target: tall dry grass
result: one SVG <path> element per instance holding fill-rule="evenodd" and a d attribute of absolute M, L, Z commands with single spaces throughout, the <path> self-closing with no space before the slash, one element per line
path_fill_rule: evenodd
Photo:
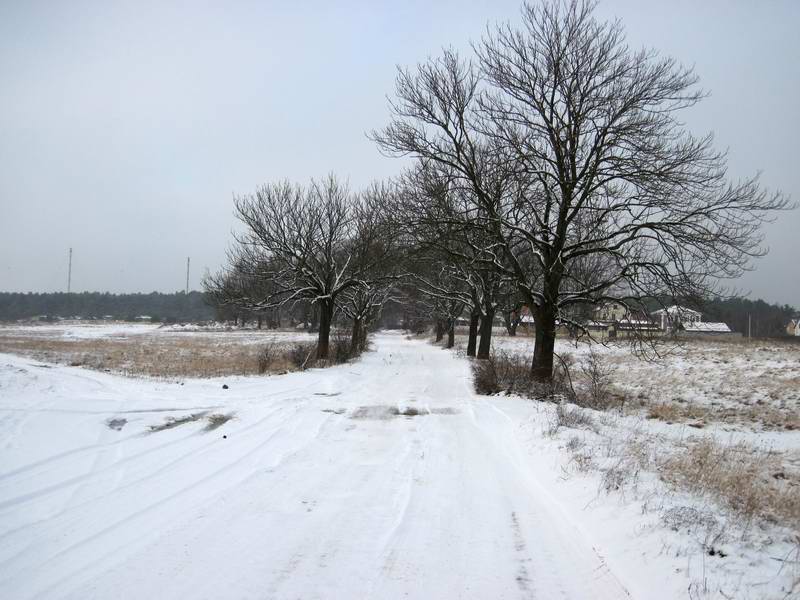
<path fill-rule="evenodd" d="M 178 334 L 164 335 L 139 335 L 125 338 L 69 339 L 7 335 L 0 336 L 0 352 L 16 354 L 47 362 L 77 366 L 135 376 L 147 376 L 169 378 L 192 377 L 212 377 L 238 375 L 250 375 L 281 372 L 297 368 L 286 355 L 296 343 L 267 341 L 263 344 L 243 344 L 225 339 L 224 335 L 196 336 Z M 266 346 L 274 346 L 268 365 L 263 362 Z"/>

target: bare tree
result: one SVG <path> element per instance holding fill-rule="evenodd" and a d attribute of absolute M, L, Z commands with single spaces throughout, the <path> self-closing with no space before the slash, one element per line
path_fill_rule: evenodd
<path fill-rule="evenodd" d="M 428 293 L 460 300 L 469 311 L 470 321 L 467 354 L 482 359 L 489 358 L 492 331 L 497 305 L 497 297 L 507 280 L 495 267 L 496 254 L 492 250 L 494 242 L 486 227 L 492 226 L 484 217 L 483 212 L 472 197 L 472 190 L 459 185 L 459 178 L 432 162 L 423 162 L 402 177 L 402 192 L 398 194 L 399 204 L 393 211 L 414 243 L 414 252 L 419 255 L 423 263 L 434 263 L 439 266 L 419 270 L 414 275 Z M 458 281 L 459 285 L 442 289 L 441 281 Z M 442 278 L 442 270 L 447 270 L 448 278 Z M 480 332 L 480 344 L 476 343 Z"/>
<path fill-rule="evenodd" d="M 400 248 L 398 244 L 398 230 L 395 219 L 389 218 L 388 210 L 394 205 L 394 187 L 381 183 L 375 183 L 362 193 L 356 207 L 354 234 L 347 245 L 351 260 L 352 275 L 357 275 L 357 283 L 345 289 L 340 304 L 342 311 L 352 321 L 351 352 L 356 353 L 364 348 L 368 329 L 378 319 L 385 304 L 396 297 L 392 295 L 400 276 Z"/>
<path fill-rule="evenodd" d="M 317 358 L 328 358 L 330 330 L 336 308 L 344 294 L 358 289 L 369 290 L 374 283 L 386 278 L 377 266 L 385 263 L 390 239 L 383 235 L 375 215 L 380 199 L 373 196 L 378 188 L 364 194 L 353 194 L 332 175 L 321 181 L 312 181 L 308 188 L 286 182 L 264 185 L 253 194 L 235 198 L 235 213 L 246 229 L 236 237 L 236 246 L 230 251 L 228 277 L 253 279 L 263 283 L 258 287 L 249 286 L 248 291 L 261 291 L 256 295 L 237 294 L 235 286 L 226 300 L 255 310 L 307 302 L 317 308 L 319 320 Z M 223 283 L 223 276 L 218 276 L 217 282 Z"/>
<path fill-rule="evenodd" d="M 632 308 L 666 297 L 695 298 L 718 294 L 722 280 L 739 276 L 764 251 L 761 227 L 773 211 L 789 207 L 787 197 L 761 189 L 757 177 L 731 182 L 727 178 L 725 153 L 714 150 L 712 136 L 695 137 L 685 129 L 678 115 L 705 97 L 692 70 L 651 50 L 630 50 L 620 22 L 599 22 L 593 15 L 594 3 L 586 0 L 555 1 L 523 5 L 521 28 L 505 25 L 490 28 L 475 48 L 476 66 L 451 51 L 418 67 L 415 74 L 405 69 L 398 73 L 393 122 L 372 136 L 386 153 L 413 156 L 447 166 L 472 191 L 476 206 L 484 212 L 488 230 L 494 236 L 495 268 L 512 278 L 534 316 L 536 329 L 532 374 L 538 380 L 552 379 L 556 323 L 570 323 L 571 307 L 615 300 Z"/>
<path fill-rule="evenodd" d="M 268 327 L 276 326 L 280 319 L 277 307 L 265 307 L 259 306 L 253 302 L 253 298 L 262 298 L 270 294 L 271 283 L 255 276 L 244 269 L 244 265 L 236 264 L 233 268 L 225 269 L 214 275 L 207 275 L 203 281 L 204 290 L 209 301 L 215 307 L 218 317 L 231 318 L 238 322 L 240 318 L 244 326 L 245 316 L 257 318 L 259 330 L 262 325 L 263 317 L 267 318 Z"/>

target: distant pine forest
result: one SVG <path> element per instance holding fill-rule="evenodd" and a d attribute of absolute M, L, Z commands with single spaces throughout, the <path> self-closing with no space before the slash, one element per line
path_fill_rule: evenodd
<path fill-rule="evenodd" d="M 220 319 L 229 320 L 238 316 L 227 310 L 217 310 L 203 292 L 193 292 L 115 294 L 98 292 L 66 293 L 18 293 L 0 292 L 0 321 L 13 321 L 35 319 L 55 319 L 68 318 L 132 320 L 145 316 L 154 322 L 193 322 Z M 786 335 L 786 326 L 791 319 L 797 317 L 798 311 L 793 306 L 772 304 L 762 300 L 732 299 L 708 301 L 703 309 L 704 320 L 725 322 L 735 331 L 747 335 L 749 318 L 752 337 L 781 337 Z"/>
<path fill-rule="evenodd" d="M 128 320 L 132 321 L 144 316 L 155 322 L 191 322 L 215 319 L 216 310 L 207 302 L 204 292 L 193 291 L 191 292 L 161 293 L 157 292 L 147 293 L 119 294 L 93 292 L 71 293 L 14 293 L 0 292 L 0 321 L 12 321 L 34 319 L 48 319 L 71 318 Z"/>

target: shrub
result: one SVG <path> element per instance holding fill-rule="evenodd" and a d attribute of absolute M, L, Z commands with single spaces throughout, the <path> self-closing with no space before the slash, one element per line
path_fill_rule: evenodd
<path fill-rule="evenodd" d="M 473 363 L 474 383 L 477 393 L 490 395 L 503 392 L 529 395 L 533 382 L 530 376 L 530 364 L 521 356 L 502 351 L 493 353 L 485 360 L 475 360 Z"/>
<path fill-rule="evenodd" d="M 305 343 L 296 343 L 291 346 L 286 354 L 286 357 L 291 365 L 296 368 L 301 370 L 307 368 L 313 361 L 313 355 L 316 348 L 316 344 L 307 342 Z"/>
<path fill-rule="evenodd" d="M 274 342 L 272 342 L 261 348 L 257 357 L 258 371 L 259 374 L 263 374 L 272 368 L 280 354 L 281 347 Z"/>
<path fill-rule="evenodd" d="M 611 380 L 615 369 L 606 363 L 601 355 L 591 348 L 586 360 L 581 363 L 580 369 L 583 376 L 582 394 L 578 395 L 576 400 L 579 405 L 598 410 L 606 410 L 612 407 L 623 403 L 625 399 L 614 395 L 611 391 Z"/>
<path fill-rule="evenodd" d="M 573 402 L 575 398 L 569 373 L 569 367 L 571 363 L 571 355 L 561 357 L 554 369 L 552 382 L 544 383 L 535 381 L 531 376 L 530 360 L 526 357 L 501 350 L 492 353 L 487 359 L 474 361 L 472 365 L 476 393 L 490 395 L 504 392 L 544 400 Z"/>
<path fill-rule="evenodd" d="M 358 350 L 354 353 L 351 347 L 351 339 L 343 329 L 332 330 L 329 348 L 329 356 L 328 360 L 333 364 L 340 364 L 346 362 L 357 354 Z"/>
<path fill-rule="evenodd" d="M 594 428 L 594 422 L 589 415 L 585 414 L 582 408 L 559 402 L 556 406 L 555 410 L 546 430 L 545 433 L 550 436 L 555 435 L 561 427 L 572 428 Z"/>

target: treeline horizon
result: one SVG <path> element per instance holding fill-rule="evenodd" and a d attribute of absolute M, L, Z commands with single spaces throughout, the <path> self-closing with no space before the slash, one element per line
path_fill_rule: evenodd
<path fill-rule="evenodd" d="M 76 317 L 87 319 L 99 319 L 110 317 L 116 320 L 133 320 L 141 316 L 150 316 L 153 321 L 166 322 L 206 321 L 218 319 L 222 316 L 204 292 L 198 291 L 165 293 L 161 292 L 119 294 L 107 292 L 85 292 L 76 293 L 54 292 L 0 292 L 0 321 L 16 321 L 43 317 L 64 319 Z M 707 301 L 702 308 L 703 320 L 726 322 L 734 331 L 747 335 L 749 326 L 753 337 L 779 337 L 785 335 L 785 328 L 790 319 L 795 318 L 800 311 L 788 304 L 770 303 L 761 299 L 752 300 L 739 297 Z"/>
<path fill-rule="evenodd" d="M 56 292 L 0 292 L 0 321 L 13 321 L 31 319 L 41 317 L 54 318 L 69 318 L 78 317 L 86 319 L 94 319 L 111 318 L 115 320 L 133 320 L 141 316 L 149 316 L 154 321 L 164 322 L 203 321 L 215 319 L 215 309 L 208 303 L 205 292 L 198 291 L 165 293 L 159 292 L 118 294 L 107 292 L 91 292 L 85 291 L 76 293 Z"/>

